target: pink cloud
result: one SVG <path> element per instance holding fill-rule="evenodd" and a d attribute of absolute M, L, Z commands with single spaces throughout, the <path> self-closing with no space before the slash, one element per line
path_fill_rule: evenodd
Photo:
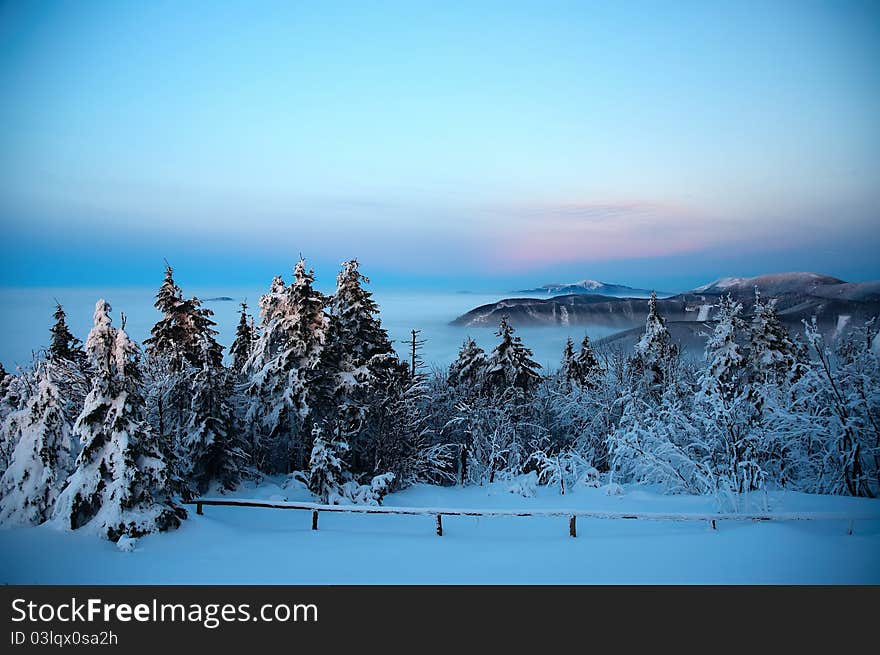
<path fill-rule="evenodd" d="M 696 251 L 737 237 L 734 223 L 684 207 L 653 203 L 614 203 L 567 203 L 515 208 L 504 211 L 503 227 L 493 230 L 492 266 L 510 269 L 541 266 L 545 264 L 592 260 L 607 260 L 680 254 Z"/>

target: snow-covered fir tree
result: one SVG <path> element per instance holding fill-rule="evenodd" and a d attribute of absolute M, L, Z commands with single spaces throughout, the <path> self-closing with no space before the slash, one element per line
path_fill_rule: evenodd
<path fill-rule="evenodd" d="M 85 356 L 81 341 L 70 332 L 66 322 L 66 315 L 60 303 L 56 303 L 56 308 L 54 314 L 55 323 L 51 329 L 51 342 L 46 354 L 48 358 L 58 360 L 67 360 L 79 364 L 83 363 Z"/>
<path fill-rule="evenodd" d="M 677 349 L 673 343 L 664 318 L 660 315 L 657 305 L 656 292 L 652 291 L 649 303 L 645 331 L 635 347 L 635 363 L 638 369 L 643 373 L 648 384 L 656 388 L 663 384 L 664 378 L 671 359 L 677 354 Z"/>
<path fill-rule="evenodd" d="M 245 369 L 250 375 L 246 391 L 248 398 L 247 420 L 252 427 L 258 462 L 266 471 L 285 472 L 305 468 L 311 445 L 310 423 L 314 423 L 313 408 L 317 401 L 323 349 L 327 338 L 328 319 L 324 311 L 325 298 L 313 287 L 314 272 L 306 269 L 304 260 L 300 259 L 295 268 L 293 284 L 283 290 L 278 277 L 273 282 L 272 291 L 261 299 L 263 323 L 259 338 Z"/>
<path fill-rule="evenodd" d="M 450 366 L 448 372 L 448 383 L 455 387 L 476 388 L 485 376 L 486 360 L 486 355 L 483 349 L 479 347 L 473 339 L 469 337 L 463 342 L 456 359 Z"/>
<path fill-rule="evenodd" d="M 524 393 L 532 392 L 541 379 L 541 375 L 538 371 L 542 366 L 532 359 L 532 351 L 523 344 L 520 337 L 514 335 L 514 329 L 509 322 L 509 318 L 505 315 L 501 319 L 498 331 L 495 336 L 500 337 L 500 341 L 486 358 L 486 378 L 488 386 L 493 392 L 503 394 L 510 388 L 515 388 Z"/>
<path fill-rule="evenodd" d="M 69 374 L 64 369 L 66 360 L 50 359 L 38 364 L 34 376 L 35 392 L 18 418 L 19 438 L 11 457 L 11 461 L 0 480 L 0 524 L 40 524 L 49 518 L 57 498 L 73 469 L 80 443 L 73 437 L 73 422 L 71 418 L 80 408 L 76 398 L 65 395 L 63 391 L 71 388 L 57 382 L 64 379 Z"/>
<path fill-rule="evenodd" d="M 184 427 L 180 445 L 179 474 L 191 490 L 204 494 L 212 484 L 217 484 L 221 490 L 230 491 L 237 487 L 249 462 L 246 446 L 237 431 L 231 401 L 234 383 L 232 373 L 228 369 L 208 365 L 191 371 L 188 380 L 191 392 L 187 423 Z"/>
<path fill-rule="evenodd" d="M 26 417 L 24 411 L 28 399 L 32 392 L 33 385 L 28 382 L 29 375 L 25 372 L 15 375 L 7 372 L 3 368 L 0 380 L 0 471 L 5 471 L 9 463 L 21 433 L 21 423 Z"/>
<path fill-rule="evenodd" d="M 576 359 L 578 372 L 580 377 L 579 381 L 582 386 L 590 388 L 596 388 L 600 383 L 605 370 L 597 357 L 590 341 L 589 336 L 585 334 L 583 339 Z"/>
<path fill-rule="evenodd" d="M 383 460 L 383 444 L 401 436 L 387 433 L 390 416 L 389 409 L 412 382 L 408 366 L 400 361 L 380 320 L 378 306 L 365 285 L 370 281 L 360 272 L 357 260 L 351 260 L 343 263 L 337 278 L 337 287 L 329 302 L 330 322 L 328 338 L 321 365 L 323 374 L 322 416 L 331 430 L 339 432 L 351 447 L 351 469 L 357 474 L 375 474 L 388 470 L 392 463 Z"/>
<path fill-rule="evenodd" d="M 693 419 L 695 424 L 701 424 L 707 440 L 699 446 L 690 449 L 697 457 L 701 457 L 715 477 L 716 491 L 726 490 L 735 493 L 749 492 L 762 487 L 766 475 L 761 463 L 764 459 L 762 450 L 766 445 L 759 424 L 760 418 L 751 402 L 745 367 L 746 358 L 742 344 L 746 341 L 747 326 L 741 316 L 743 307 L 728 294 L 719 299 L 716 312 L 716 326 L 707 343 L 705 351 L 708 364 L 700 378 Z"/>
<path fill-rule="evenodd" d="M 754 314 L 751 327 L 748 357 L 752 379 L 758 383 L 774 383 L 778 384 L 794 382 L 805 372 L 807 356 L 803 345 L 795 342 L 778 318 L 775 299 L 763 299 L 756 287 L 755 292 Z"/>
<path fill-rule="evenodd" d="M 165 278 L 157 293 L 154 306 L 163 316 L 152 328 L 150 337 L 144 341 L 147 356 L 157 359 L 166 359 L 172 373 L 181 370 L 188 365 L 199 367 L 205 365 L 218 366 L 222 365 L 222 348 L 216 341 L 217 334 L 216 325 L 212 318 L 214 312 L 202 306 L 200 300 L 195 297 L 184 299 L 182 291 L 173 278 L 173 270 L 170 265 L 166 265 Z"/>
<path fill-rule="evenodd" d="M 320 428 L 316 426 L 313 431 L 313 445 L 310 453 L 308 486 L 311 492 L 318 498 L 321 503 L 337 504 L 343 494 L 343 486 L 349 478 L 345 459 L 349 450 L 348 444 L 343 439 L 326 439 L 322 436 Z"/>
<path fill-rule="evenodd" d="M 73 430 L 82 445 L 75 469 L 55 505 L 54 516 L 65 528 L 76 529 L 86 526 L 114 541 L 124 535 L 135 537 L 151 532 L 176 528 L 187 513 L 174 503 L 168 492 L 166 467 L 159 447 L 146 419 L 138 349 L 123 329 L 114 329 L 109 315 L 110 305 L 100 299 L 96 304 L 93 327 L 86 342 L 86 352 L 94 371 L 93 386 Z"/>
<path fill-rule="evenodd" d="M 706 344 L 705 351 L 708 366 L 702 378 L 701 389 L 704 395 L 717 395 L 724 399 L 730 399 L 739 392 L 743 379 L 745 357 L 742 344 L 747 329 L 741 315 L 743 307 L 728 294 L 719 299 L 716 312 L 716 325 Z"/>
<path fill-rule="evenodd" d="M 573 340 L 568 337 L 563 353 L 560 371 L 561 378 L 569 385 L 576 385 L 580 387 L 593 388 L 597 387 L 604 371 L 594 352 L 588 336 L 586 334 L 581 343 L 580 350 L 575 354 Z"/>
<path fill-rule="evenodd" d="M 241 449 L 233 437 L 232 385 L 222 364 L 222 348 L 216 340 L 217 333 L 212 311 L 202 307 L 199 298 L 184 299 L 182 291 L 174 281 L 172 268 L 166 265 L 165 278 L 157 293 L 155 306 L 162 314 L 146 340 L 149 369 L 148 415 L 165 459 L 170 488 L 187 495 L 194 491 L 205 491 L 213 479 L 217 478 L 226 489 L 239 479 L 237 468 L 241 461 Z"/>
<path fill-rule="evenodd" d="M 241 373 L 244 369 L 247 362 L 253 350 L 254 344 L 256 337 L 253 327 L 252 317 L 247 314 L 247 303 L 242 301 L 239 322 L 237 326 L 235 338 L 229 349 L 231 360 L 231 369 L 237 373 Z"/>
<path fill-rule="evenodd" d="M 580 384 L 581 377 L 578 364 L 574 350 L 574 345 L 571 337 L 568 337 L 563 351 L 559 373 L 563 381 L 570 386 L 573 384 Z"/>

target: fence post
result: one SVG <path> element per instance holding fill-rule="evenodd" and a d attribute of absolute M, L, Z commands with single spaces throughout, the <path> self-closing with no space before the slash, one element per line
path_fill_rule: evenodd
<path fill-rule="evenodd" d="M 197 512 L 196 510 L 197 515 L 203 515 L 203 507 L 202 503 L 197 503 Z"/>
<path fill-rule="evenodd" d="M 576 522 L 576 515 L 571 515 L 569 523 L 569 531 L 570 537 L 577 537 Z"/>
<path fill-rule="evenodd" d="M 314 510 L 312 514 L 312 525 L 311 529 L 313 530 L 317 530 L 318 528 L 318 511 Z"/>
<path fill-rule="evenodd" d="M 438 514 L 436 516 L 436 532 L 437 536 L 443 536 L 442 517 L 442 515 Z"/>

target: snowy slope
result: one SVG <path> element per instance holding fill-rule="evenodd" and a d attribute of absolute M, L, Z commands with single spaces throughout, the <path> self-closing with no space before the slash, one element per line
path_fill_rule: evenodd
<path fill-rule="evenodd" d="M 743 293 L 752 294 L 756 286 L 763 294 L 771 296 L 788 293 L 797 293 L 810 294 L 821 288 L 845 284 L 843 280 L 829 276 L 808 272 L 791 272 L 787 273 L 770 274 L 753 277 L 724 277 L 709 283 L 693 289 L 691 293 L 721 294 L 730 292 L 735 295 Z"/>
<path fill-rule="evenodd" d="M 876 520 L 858 522 L 851 537 L 842 521 L 807 523 L 721 523 L 714 532 L 706 524 L 612 520 L 578 520 L 578 539 L 569 538 L 566 518 L 445 517 L 443 538 L 434 535 L 434 517 L 321 514 L 318 532 L 311 531 L 309 512 L 267 509 L 206 507 L 204 516 L 192 515 L 178 531 L 142 538 L 132 553 L 121 552 L 110 543 L 85 534 L 60 532 L 48 527 L 0 530 L 0 583 L 192 583 L 282 584 L 413 583 L 880 583 L 880 502 L 862 499 L 782 493 L 768 496 L 771 511 L 853 512 L 878 516 Z M 553 489 L 539 488 L 534 499 L 510 494 L 501 483 L 486 487 L 442 488 L 420 485 L 388 497 L 385 505 L 499 508 L 572 508 L 617 511 L 713 512 L 717 509 L 709 497 L 661 496 L 641 488 L 628 488 L 623 495 L 607 495 L 603 489 L 583 489 L 561 496 Z M 286 490 L 273 483 L 244 489 L 235 495 L 269 499 L 312 500 L 300 487 Z"/>

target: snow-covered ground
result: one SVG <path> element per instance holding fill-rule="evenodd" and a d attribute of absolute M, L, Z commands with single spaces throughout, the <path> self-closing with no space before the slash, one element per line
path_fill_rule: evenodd
<path fill-rule="evenodd" d="M 311 531 L 311 515 L 306 511 L 253 508 L 206 507 L 204 516 L 192 515 L 178 531 L 141 538 L 130 553 L 90 534 L 64 532 L 49 526 L 0 530 L 0 584 L 181 584 L 538 583 L 561 584 L 588 583 L 741 583 L 880 584 L 880 501 L 783 492 L 765 497 L 771 512 L 832 512 L 877 517 L 856 522 L 854 535 L 848 535 L 846 521 L 722 522 L 714 532 L 707 523 L 578 519 L 578 538 L 570 538 L 567 518 L 507 517 L 444 517 L 444 537 L 435 536 L 433 516 L 321 514 L 319 531 Z M 508 484 L 500 483 L 488 487 L 442 488 L 421 485 L 387 496 L 385 506 L 535 509 L 567 508 L 637 512 L 713 512 L 718 509 L 711 497 L 663 496 L 641 487 L 625 487 L 623 495 L 608 495 L 604 489 L 583 488 L 563 496 L 543 486 L 530 499 L 507 492 Z M 243 488 L 232 497 L 313 501 L 303 488 L 277 480 Z"/>

